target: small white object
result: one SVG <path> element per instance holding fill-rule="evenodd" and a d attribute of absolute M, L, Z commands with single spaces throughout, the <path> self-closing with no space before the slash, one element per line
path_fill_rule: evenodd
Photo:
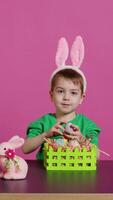
<path fill-rule="evenodd" d="M 68 145 L 74 147 L 80 147 L 80 146 L 79 142 L 75 139 L 73 140 L 71 140 Z"/>
<path fill-rule="evenodd" d="M 73 130 L 70 126 L 73 124 L 71 123 L 67 123 L 65 127 L 65 129 L 66 133 L 70 134 L 74 131 Z"/>

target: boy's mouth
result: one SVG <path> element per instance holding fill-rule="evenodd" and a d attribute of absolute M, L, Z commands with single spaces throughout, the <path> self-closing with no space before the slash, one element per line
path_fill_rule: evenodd
<path fill-rule="evenodd" d="M 70 107 L 70 104 L 64 103 L 63 103 L 60 105 L 68 107 L 69 105 Z"/>

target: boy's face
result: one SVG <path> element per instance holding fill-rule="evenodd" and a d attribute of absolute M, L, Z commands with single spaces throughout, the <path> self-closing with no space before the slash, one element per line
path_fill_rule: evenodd
<path fill-rule="evenodd" d="M 74 84 L 72 80 L 67 78 L 65 78 L 61 76 L 60 78 L 59 76 L 57 80 L 54 88 L 53 91 L 50 92 L 51 98 L 54 103 L 56 108 L 56 112 L 63 114 L 68 114 L 74 112 L 75 112 L 75 111 L 78 106 L 83 100 L 84 95 L 81 93 L 80 84 Z"/>

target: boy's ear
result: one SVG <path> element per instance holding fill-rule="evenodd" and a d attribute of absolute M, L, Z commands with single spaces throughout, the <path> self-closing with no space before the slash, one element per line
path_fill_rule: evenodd
<path fill-rule="evenodd" d="M 80 103 L 81 105 L 86 95 L 84 92 L 81 98 Z"/>
<path fill-rule="evenodd" d="M 49 94 L 52 102 L 53 98 L 52 99 L 53 96 L 53 92 L 51 91 L 49 91 Z"/>
<path fill-rule="evenodd" d="M 85 92 L 84 94 L 83 92 L 83 98 L 87 97 L 86 96 Z"/>

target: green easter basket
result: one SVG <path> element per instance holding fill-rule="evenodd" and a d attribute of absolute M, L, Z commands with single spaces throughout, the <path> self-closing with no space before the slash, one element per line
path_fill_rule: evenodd
<path fill-rule="evenodd" d="M 88 150 L 84 147 L 80 152 L 78 148 L 76 148 L 72 151 L 67 147 L 68 148 L 64 151 L 62 151 L 62 147 L 59 147 L 57 151 L 53 151 L 55 150 L 50 146 L 49 147 L 48 143 L 44 143 L 44 165 L 47 170 L 96 170 L 96 148 L 95 144 L 94 147 L 93 145 L 90 151 L 86 151 Z"/>

